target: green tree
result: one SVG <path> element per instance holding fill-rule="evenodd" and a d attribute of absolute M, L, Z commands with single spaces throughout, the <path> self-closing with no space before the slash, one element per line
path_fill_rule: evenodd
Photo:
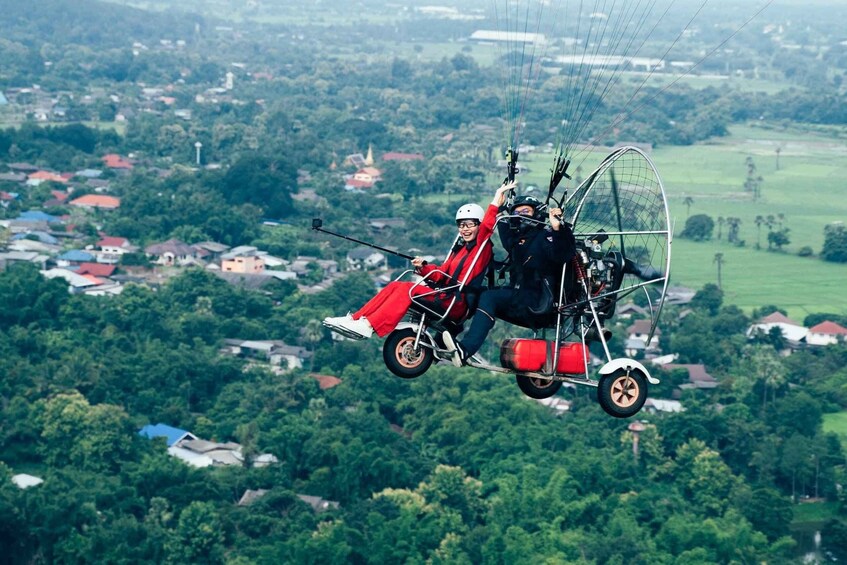
<path fill-rule="evenodd" d="M 167 561 L 173 563 L 223 563 L 223 551 L 224 535 L 219 514 L 212 504 L 207 502 L 193 501 L 180 513 L 176 527 L 167 543 Z"/>
<path fill-rule="evenodd" d="M 680 235 L 684 238 L 691 239 L 695 241 L 703 241 L 711 239 L 714 228 L 714 221 L 708 215 L 702 214 L 696 214 L 687 218 L 684 230 Z"/>
<path fill-rule="evenodd" d="M 780 252 L 784 246 L 790 244 L 790 240 L 788 236 L 789 228 L 783 228 L 778 230 L 770 231 L 767 236 L 769 249 L 775 249 Z"/>
<path fill-rule="evenodd" d="M 843 263 L 847 262 L 847 232 L 843 223 L 838 222 L 827 225 L 824 229 L 824 242 L 821 253 L 821 257 L 824 261 Z"/>

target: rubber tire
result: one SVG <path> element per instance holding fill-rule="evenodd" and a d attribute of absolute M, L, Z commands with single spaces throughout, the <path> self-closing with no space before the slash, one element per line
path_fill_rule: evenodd
<path fill-rule="evenodd" d="M 527 396 L 534 399 L 544 399 L 549 398 L 556 394 L 561 389 L 563 382 L 561 381 L 540 379 L 520 375 L 516 375 L 516 382 L 521 391 Z"/>
<path fill-rule="evenodd" d="M 619 369 L 609 374 L 601 376 L 597 389 L 598 402 L 606 413 L 617 418 L 628 418 L 637 413 L 643 406 L 647 398 L 647 379 L 637 368 L 629 371 L 625 369 Z"/>
<path fill-rule="evenodd" d="M 415 331 L 409 328 L 392 331 L 386 339 L 383 345 L 383 356 L 386 367 L 395 375 L 401 378 L 408 379 L 416 378 L 426 372 L 434 360 L 434 354 L 432 349 L 420 346 L 417 356 L 412 348 L 416 335 Z"/>

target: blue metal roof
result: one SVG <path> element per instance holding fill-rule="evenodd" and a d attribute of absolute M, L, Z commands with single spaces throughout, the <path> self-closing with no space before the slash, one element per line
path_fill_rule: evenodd
<path fill-rule="evenodd" d="M 61 219 L 55 216 L 46 213 L 42 211 L 35 210 L 31 210 L 20 213 L 17 219 L 26 220 L 41 221 L 45 221 L 49 223 L 61 222 Z"/>
<path fill-rule="evenodd" d="M 90 262 L 96 259 L 94 255 L 84 251 L 80 250 L 70 250 L 60 255 L 57 259 L 66 261 L 77 262 Z"/>
<path fill-rule="evenodd" d="M 139 434 L 151 439 L 157 437 L 165 437 L 167 442 L 168 447 L 170 447 L 187 435 L 193 437 L 195 437 L 190 432 L 160 423 L 155 425 L 149 424 L 143 427 L 139 432 Z"/>

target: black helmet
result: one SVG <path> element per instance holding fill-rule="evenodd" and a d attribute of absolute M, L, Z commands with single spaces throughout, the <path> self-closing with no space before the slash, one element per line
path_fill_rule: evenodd
<path fill-rule="evenodd" d="M 515 198 L 509 209 L 509 213 L 513 215 L 515 208 L 522 206 L 531 206 L 533 209 L 533 217 L 539 216 L 542 205 L 542 202 L 533 196 L 522 195 Z"/>

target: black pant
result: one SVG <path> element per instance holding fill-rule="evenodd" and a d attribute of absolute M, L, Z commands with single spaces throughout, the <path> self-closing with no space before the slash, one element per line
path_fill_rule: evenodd
<path fill-rule="evenodd" d="M 472 355 L 480 349 L 488 334 L 495 324 L 495 317 L 511 323 L 526 327 L 538 327 L 544 325 L 550 315 L 537 316 L 528 309 L 538 303 L 541 290 L 536 288 L 526 289 L 500 288 L 482 292 L 470 327 L 461 340 L 460 344 L 466 356 Z"/>

